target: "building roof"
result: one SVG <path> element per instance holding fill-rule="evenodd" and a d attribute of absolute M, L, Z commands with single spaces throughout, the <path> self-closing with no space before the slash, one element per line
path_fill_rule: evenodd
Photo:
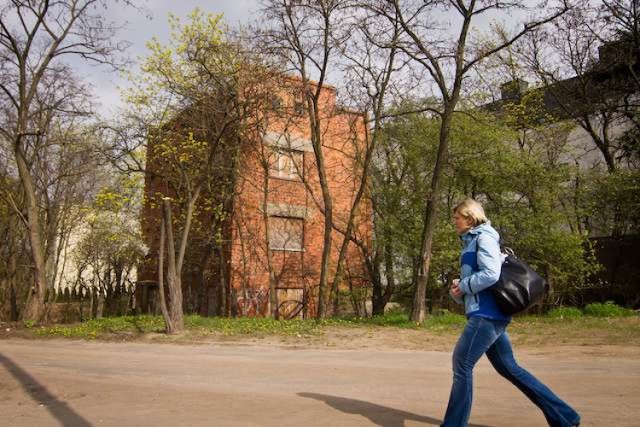
<path fill-rule="evenodd" d="M 633 75 L 640 75 L 640 52 L 627 42 L 622 39 L 602 45 L 599 49 L 599 60 L 585 73 L 562 80 L 549 83 L 538 88 L 528 89 L 528 82 L 521 80 L 517 80 L 505 83 L 501 87 L 501 99 L 484 105 L 484 109 L 497 113 L 501 112 L 507 104 L 519 102 L 525 93 L 538 93 L 542 95 L 545 112 L 559 119 L 569 119 L 592 114 L 607 105 L 617 104 L 619 100 L 634 92 L 631 88 L 638 84 Z"/>

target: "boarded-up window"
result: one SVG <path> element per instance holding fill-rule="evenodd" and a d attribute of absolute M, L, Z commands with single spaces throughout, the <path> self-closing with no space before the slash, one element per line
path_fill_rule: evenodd
<path fill-rule="evenodd" d="M 303 172 L 303 152 L 299 151 L 279 150 L 275 150 L 270 160 L 270 176 L 287 179 L 297 180 L 301 180 L 301 175 Z"/>
<path fill-rule="evenodd" d="M 285 319 L 292 319 L 297 318 L 302 319 L 304 314 L 304 290 L 297 288 L 277 288 L 278 304 L 278 309 L 280 318 Z"/>
<path fill-rule="evenodd" d="M 269 217 L 269 248 L 273 250 L 278 250 L 301 251 L 303 248 L 303 219 L 299 218 L 283 217 L 274 217 Z"/>

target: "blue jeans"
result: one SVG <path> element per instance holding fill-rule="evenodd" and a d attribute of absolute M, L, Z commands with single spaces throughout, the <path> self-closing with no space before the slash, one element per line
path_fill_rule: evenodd
<path fill-rule="evenodd" d="M 580 420 L 579 414 L 559 398 L 547 387 L 516 363 L 506 329 L 508 322 L 493 320 L 481 317 L 471 317 L 458 341 L 453 354 L 453 383 L 446 413 L 442 427 L 462 427 L 467 426 L 472 404 L 473 384 L 472 374 L 475 364 L 485 352 L 489 360 L 498 373 L 507 379 L 517 387 L 535 404 L 542 410 L 549 425 L 553 427 L 565 427 L 577 425 Z"/>

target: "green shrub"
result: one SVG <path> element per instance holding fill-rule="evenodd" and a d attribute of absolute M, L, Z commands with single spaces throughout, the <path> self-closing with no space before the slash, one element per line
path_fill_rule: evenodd
<path fill-rule="evenodd" d="M 584 315 L 580 309 L 573 307 L 558 307 L 551 310 L 547 315 L 552 318 L 567 318 L 569 319 L 582 317 Z"/>
<path fill-rule="evenodd" d="M 613 301 L 608 301 L 604 303 L 595 303 L 589 304 L 585 307 L 584 311 L 585 315 L 597 317 L 623 317 L 632 316 L 636 314 L 633 310 L 627 309 L 617 305 Z"/>

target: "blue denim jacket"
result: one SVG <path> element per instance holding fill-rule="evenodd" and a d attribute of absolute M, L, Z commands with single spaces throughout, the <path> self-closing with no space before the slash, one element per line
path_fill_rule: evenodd
<path fill-rule="evenodd" d="M 491 319 L 508 321 L 512 318 L 501 313 L 489 288 L 499 280 L 503 257 L 500 250 L 499 235 L 495 229 L 487 222 L 471 229 L 461 236 L 463 247 L 460 258 L 461 270 L 459 287 L 464 294 L 462 299 L 455 299 L 460 303 L 464 303 L 467 317 L 476 316 L 486 317 Z"/>

